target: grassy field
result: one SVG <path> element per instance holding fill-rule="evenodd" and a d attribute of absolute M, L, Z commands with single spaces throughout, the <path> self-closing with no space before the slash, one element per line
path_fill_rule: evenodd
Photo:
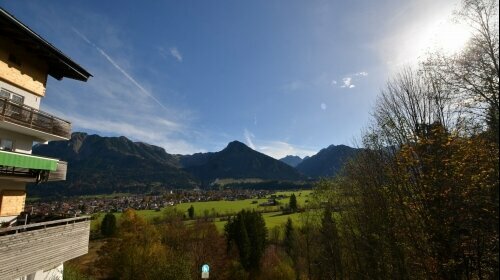
<path fill-rule="evenodd" d="M 307 205 L 308 200 L 312 191 L 310 190 L 302 190 L 298 191 L 277 192 L 276 195 L 285 195 L 286 198 L 279 200 L 280 204 L 281 205 L 264 207 L 258 206 L 259 204 L 267 201 L 267 198 L 263 199 L 251 199 L 232 201 L 216 201 L 202 202 L 184 203 L 173 206 L 173 207 L 187 215 L 187 209 L 191 206 L 193 206 L 195 210 L 195 216 L 202 217 L 206 214 L 216 216 L 213 214 L 217 214 L 220 216 L 227 216 L 232 215 L 244 209 L 251 210 L 255 209 L 256 210 L 270 212 L 263 214 L 268 229 L 284 224 L 290 216 L 295 223 L 299 222 L 300 213 L 296 213 L 287 215 L 283 215 L 278 207 L 288 205 L 289 197 L 292 193 L 295 193 L 299 207 L 303 207 Z M 160 218 L 163 214 L 163 211 L 146 210 L 139 210 L 138 213 L 147 220 L 151 220 L 156 217 Z M 96 229 L 98 224 L 102 221 L 104 214 L 101 213 L 97 219 L 92 221 L 91 228 Z M 227 221 L 220 221 L 216 219 L 215 223 L 218 229 L 222 232 L 224 226 Z M 121 213 L 114 213 L 118 220 L 120 219 Z M 253 203 L 253 201 L 257 201 L 257 203 Z"/>
<path fill-rule="evenodd" d="M 219 213 L 219 215 L 230 215 L 238 212 L 244 209 L 250 210 L 257 209 L 262 210 L 275 211 L 279 210 L 279 206 L 262 207 L 258 206 L 259 204 L 267 201 L 267 199 L 246 199 L 248 200 L 226 201 L 212 201 L 204 202 L 184 203 L 173 206 L 180 211 L 186 213 L 189 207 L 193 206 L 195 210 L 195 216 L 202 217 L 205 211 L 208 211 L 208 213 Z M 257 201 L 257 203 L 252 203 L 253 201 Z"/>
<path fill-rule="evenodd" d="M 281 211 L 275 211 L 273 212 L 263 213 L 263 215 L 266 225 L 269 230 L 276 226 L 279 226 L 285 224 L 289 216 L 295 224 L 300 223 L 300 213 L 287 214 L 283 215 Z M 152 220 L 156 217 L 161 218 L 163 214 L 162 210 L 159 212 L 151 210 L 141 210 L 137 211 L 141 216 L 148 220 Z M 101 214 L 96 220 L 92 220 L 91 224 L 91 228 L 95 230 L 102 220 L 105 214 Z M 221 221 L 217 218 L 215 222 L 214 222 L 218 230 L 222 233 L 226 221 Z M 114 213 L 118 220 L 120 219 L 121 213 Z"/>
<path fill-rule="evenodd" d="M 280 205 L 276 206 L 262 207 L 257 205 L 267 201 L 267 198 L 263 199 L 251 199 L 232 201 L 216 201 L 202 202 L 184 203 L 173 206 L 180 211 L 187 213 L 187 209 L 192 205 L 195 210 L 195 216 L 202 217 L 207 210 L 209 214 L 214 212 L 220 215 L 230 215 L 238 212 L 244 209 L 251 210 L 255 209 L 258 210 L 262 210 L 266 212 L 275 211 L 279 211 L 279 207 L 288 204 L 289 198 L 288 198 L 293 192 L 296 195 L 299 206 L 305 206 L 311 192 L 310 190 L 303 190 L 305 191 L 289 192 L 277 192 L 276 195 L 284 195 L 288 197 L 280 200 L 279 199 Z M 257 203 L 253 203 L 253 201 L 257 201 Z"/>
<path fill-rule="evenodd" d="M 286 191 L 276 192 L 276 195 L 283 195 L 287 197 L 287 198 L 278 201 L 281 203 L 287 204 L 289 199 L 289 196 L 291 196 L 291 194 L 295 194 L 296 196 L 299 207 L 304 207 L 307 203 L 308 200 L 311 199 L 310 195 L 312 192 L 312 190 L 301 190 L 297 191 Z"/>
<path fill-rule="evenodd" d="M 262 214 L 266 224 L 266 227 L 270 230 L 275 227 L 284 225 L 287 221 L 288 218 L 291 218 L 294 224 L 298 224 L 300 221 L 300 213 L 287 214 L 283 215 L 281 211 L 276 211 L 278 212 L 274 212 L 264 213 Z M 216 221 L 214 222 L 219 232 L 223 232 L 225 224 L 228 222 L 226 221 Z"/>
<path fill-rule="evenodd" d="M 109 194 L 99 194 L 87 195 L 83 195 L 77 196 L 84 199 L 89 198 L 112 198 L 124 196 L 131 196 L 135 194 L 127 193 L 113 193 Z"/>

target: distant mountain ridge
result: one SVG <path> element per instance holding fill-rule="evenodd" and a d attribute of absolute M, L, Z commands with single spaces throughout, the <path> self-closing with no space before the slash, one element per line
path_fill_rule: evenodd
<path fill-rule="evenodd" d="M 29 188 L 32 193 L 43 196 L 47 192 L 54 194 L 77 194 L 100 193 L 125 192 L 153 185 L 174 185 L 181 188 L 192 188 L 198 184 L 198 180 L 182 169 L 176 157 L 165 152 L 163 148 L 139 142 L 133 142 L 125 137 L 101 137 L 97 135 L 89 135 L 85 133 L 73 133 L 71 139 L 67 141 L 53 141 L 46 145 L 36 145 L 33 149 L 33 154 L 57 158 L 68 162 L 67 181 L 47 183 Z"/>
<path fill-rule="evenodd" d="M 304 160 L 300 157 L 298 156 L 288 155 L 285 157 L 279 160 L 289 165 L 290 166 L 295 167 L 303 161 Z"/>
<path fill-rule="evenodd" d="M 242 179 L 245 178 L 258 178 L 266 180 L 283 180 L 294 181 L 304 179 L 304 177 L 295 169 L 273 158 L 252 149 L 238 141 L 233 141 L 228 144 L 226 148 L 219 152 L 202 154 L 196 154 L 189 156 L 181 156 L 180 161 L 186 171 L 192 174 L 201 181 L 204 186 L 217 179 L 226 178 Z"/>
<path fill-rule="evenodd" d="M 225 186 L 263 188 L 283 188 L 296 187 L 310 179 L 335 176 L 347 160 L 356 154 L 360 150 L 342 145 L 332 145 L 319 151 L 316 155 L 302 159 L 297 156 L 289 156 L 278 160 L 256 151 L 237 141 L 230 142 L 224 149 L 218 152 L 198 153 L 191 155 L 172 155 L 160 147 L 141 142 L 134 142 L 125 137 L 104 137 L 75 132 L 69 141 L 51 141 L 47 145 L 39 144 L 33 147 L 33 154 L 61 159 L 68 162 L 67 181 L 45 183 L 38 186 L 28 186 L 31 195 L 44 196 L 51 195 L 77 195 L 122 192 L 139 192 L 143 193 L 159 191 L 169 188 L 213 187 L 218 184 Z"/>
<path fill-rule="evenodd" d="M 297 170 L 273 158 L 253 150 L 241 142 L 233 141 L 222 151 L 210 153 L 199 153 L 191 155 L 173 155 L 166 152 L 163 148 L 141 142 L 134 142 L 125 137 L 104 137 L 75 132 L 69 141 L 51 141 L 47 145 L 39 144 L 33 147 L 33 154 L 57 158 L 68 162 L 67 181 L 45 183 L 39 186 L 29 186 L 28 191 L 33 195 L 76 195 L 121 192 L 149 192 L 166 188 L 193 188 L 197 186 L 207 187 L 217 179 L 236 179 L 257 178 L 266 181 L 297 181 L 305 179 Z"/>
<path fill-rule="evenodd" d="M 362 150 L 343 145 L 330 145 L 330 146 L 321 150 L 316 154 L 308 158 L 304 158 L 302 162 L 296 166 L 296 169 L 300 171 L 303 174 L 308 176 L 312 178 L 327 177 L 332 177 L 336 175 L 341 169 L 346 162 Z"/>

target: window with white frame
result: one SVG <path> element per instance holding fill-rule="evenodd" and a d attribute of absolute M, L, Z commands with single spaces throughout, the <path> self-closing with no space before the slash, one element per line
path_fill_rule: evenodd
<path fill-rule="evenodd" d="M 1 88 L 0 91 L 0 98 L 4 98 L 9 99 L 13 102 L 19 104 L 24 104 L 24 96 L 17 94 L 11 91 L 4 88 Z"/>
<path fill-rule="evenodd" d="M 8 151 L 12 151 L 13 149 L 13 141 L 9 139 L 0 139 L 0 150 Z"/>
<path fill-rule="evenodd" d="M 3 98 L 10 99 L 10 92 L 2 88 L 0 91 L 0 98 Z"/>

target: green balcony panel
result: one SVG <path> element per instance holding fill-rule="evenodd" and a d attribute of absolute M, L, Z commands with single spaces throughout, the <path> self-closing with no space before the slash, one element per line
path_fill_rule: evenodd
<path fill-rule="evenodd" d="M 0 151 L 0 166 L 5 166 L 21 168 L 54 171 L 57 169 L 58 161 L 59 160 L 55 159 L 40 157 L 27 154 L 23 154 L 5 151 Z"/>

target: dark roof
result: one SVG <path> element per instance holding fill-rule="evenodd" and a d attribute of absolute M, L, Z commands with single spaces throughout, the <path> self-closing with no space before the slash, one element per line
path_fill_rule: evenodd
<path fill-rule="evenodd" d="M 34 55 L 42 60 L 47 62 L 48 66 L 48 74 L 56 79 L 60 80 L 64 77 L 83 81 L 87 81 L 91 74 L 51 44 L 2 8 L 0 6 L 0 36 L 4 36 L 13 40 L 17 45 L 21 45 Z"/>

